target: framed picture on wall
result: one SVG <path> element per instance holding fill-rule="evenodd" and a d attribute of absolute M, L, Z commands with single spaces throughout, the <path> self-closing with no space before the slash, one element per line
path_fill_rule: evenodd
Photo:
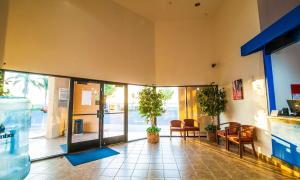
<path fill-rule="evenodd" d="M 300 84 L 291 84 L 291 87 L 292 99 L 300 99 Z"/>
<path fill-rule="evenodd" d="M 233 84 L 233 100 L 242 100 L 244 98 L 243 95 L 243 86 L 242 79 L 237 79 L 239 80 L 235 80 L 232 84 Z"/>

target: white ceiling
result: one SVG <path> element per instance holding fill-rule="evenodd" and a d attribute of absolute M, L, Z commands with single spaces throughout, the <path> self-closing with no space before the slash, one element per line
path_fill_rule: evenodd
<path fill-rule="evenodd" d="M 144 17 L 153 21 L 181 20 L 201 19 L 213 16 L 218 9 L 221 4 L 222 4 L 223 0 L 114 0 L 115 2 L 128 9 Z M 199 2 L 201 6 L 195 7 L 195 3 Z"/>

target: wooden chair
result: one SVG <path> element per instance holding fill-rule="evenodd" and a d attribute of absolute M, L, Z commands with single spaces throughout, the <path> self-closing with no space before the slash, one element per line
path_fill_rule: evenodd
<path fill-rule="evenodd" d="M 221 139 L 225 140 L 225 145 L 227 150 L 228 140 L 227 135 L 238 135 L 239 127 L 240 129 L 241 124 L 236 122 L 225 122 L 227 123 L 222 123 L 219 125 L 219 130 L 216 131 L 217 142 L 219 145 L 220 141 L 219 138 L 223 138 Z M 220 129 L 220 126 L 224 126 L 222 125 L 229 125 L 223 129 Z"/>
<path fill-rule="evenodd" d="M 227 135 L 228 141 L 227 149 L 229 150 L 229 143 L 231 142 L 235 144 L 238 144 L 239 148 L 240 159 L 241 158 L 243 157 L 244 147 L 245 144 L 251 144 L 252 146 L 253 152 L 255 157 L 257 157 L 257 156 L 254 145 L 254 136 L 255 126 L 247 125 L 241 125 L 239 130 L 238 135 Z"/>
<path fill-rule="evenodd" d="M 195 138 L 195 132 L 198 131 L 199 131 L 199 135 L 200 135 L 200 131 L 198 127 L 195 126 L 195 120 L 193 119 L 184 119 L 184 127 L 183 125 L 184 130 L 187 134 L 187 136 L 189 136 L 188 132 L 191 131 L 193 131 L 194 135 Z"/>
<path fill-rule="evenodd" d="M 172 137 L 172 132 L 175 131 L 180 132 L 181 137 L 182 135 L 182 131 L 184 131 L 184 129 L 182 127 L 182 121 L 180 120 L 171 120 L 170 123 L 170 137 Z"/>

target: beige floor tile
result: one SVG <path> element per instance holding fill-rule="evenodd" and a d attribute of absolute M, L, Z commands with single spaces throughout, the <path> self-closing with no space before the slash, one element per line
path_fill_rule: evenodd
<path fill-rule="evenodd" d="M 162 170 L 149 170 L 148 174 L 148 178 L 154 179 L 155 178 L 164 178 L 164 171 Z"/>
<path fill-rule="evenodd" d="M 155 145 L 148 144 L 146 140 L 141 140 L 136 142 L 113 145 L 112 148 L 121 153 L 121 154 L 77 166 L 72 166 L 66 158 L 56 158 L 32 163 L 31 171 L 26 180 L 50 180 L 54 179 L 65 180 L 79 180 L 83 179 L 93 180 L 102 179 L 100 180 L 111 179 L 136 179 L 140 180 L 147 179 L 183 179 L 192 180 L 211 179 L 215 180 L 222 179 L 226 180 L 229 179 L 237 180 L 242 179 L 261 179 L 265 180 L 282 179 L 290 178 L 289 174 L 281 172 L 278 168 L 263 162 L 254 158 L 252 154 L 245 154 L 244 158 L 240 159 L 233 146 L 231 152 L 227 152 L 224 147 L 213 144 L 205 143 L 204 140 L 199 143 L 199 138 L 189 138 L 185 141 L 181 138 L 172 138 L 172 141 L 168 138 L 161 138 L 160 143 Z"/>
<path fill-rule="evenodd" d="M 148 177 L 148 170 L 143 170 L 135 169 L 133 172 L 132 177 Z"/>
<path fill-rule="evenodd" d="M 165 178 L 180 178 L 180 175 L 178 170 L 164 170 L 164 174 Z"/>
<path fill-rule="evenodd" d="M 104 169 L 102 173 L 101 172 L 101 176 L 107 176 L 112 177 L 116 176 L 117 173 L 119 169 Z"/>

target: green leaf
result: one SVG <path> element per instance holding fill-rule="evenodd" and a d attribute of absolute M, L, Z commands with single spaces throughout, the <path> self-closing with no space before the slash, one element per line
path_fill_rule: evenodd
<path fill-rule="evenodd" d="M 211 86 L 203 89 L 200 89 L 197 93 L 197 97 L 200 108 L 200 110 L 208 116 L 218 116 L 223 112 L 225 112 L 225 108 L 227 103 L 225 90 L 223 88 L 219 90 L 217 86 Z M 215 127 L 213 127 L 213 120 L 212 123 L 207 127 L 209 131 L 210 130 L 214 130 Z"/>
<path fill-rule="evenodd" d="M 155 126 L 155 118 L 162 115 L 165 111 L 163 105 L 166 99 L 165 95 L 164 95 L 163 91 L 159 90 L 160 91 L 156 91 L 156 89 L 152 87 L 147 87 L 140 91 L 138 95 L 139 97 L 139 109 L 138 109 L 141 116 L 146 118 L 146 122 L 149 123 L 150 121 L 151 126 Z"/>

